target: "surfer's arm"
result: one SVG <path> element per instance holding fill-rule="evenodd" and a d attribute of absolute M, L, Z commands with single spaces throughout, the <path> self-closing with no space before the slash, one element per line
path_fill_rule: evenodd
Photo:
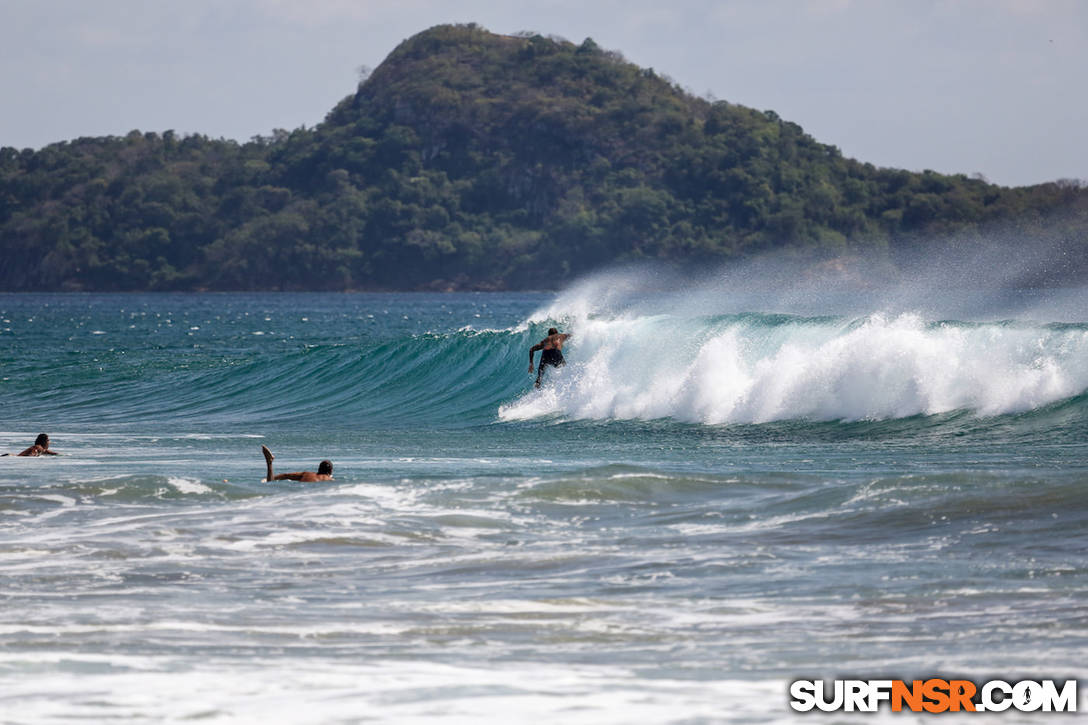
<path fill-rule="evenodd" d="M 544 343 L 542 342 L 531 347 L 529 353 L 529 368 L 528 368 L 530 375 L 533 371 L 533 367 L 534 353 L 539 350 L 544 350 Z"/>

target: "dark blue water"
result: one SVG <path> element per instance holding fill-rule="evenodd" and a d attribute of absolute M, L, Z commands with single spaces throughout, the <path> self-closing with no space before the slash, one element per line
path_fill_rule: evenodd
<path fill-rule="evenodd" d="M 0 449 L 15 452 L 46 431 L 62 457 L 0 458 L 0 708 L 5 722 L 209 720 L 215 722 L 503 721 L 628 722 L 791 722 L 785 686 L 800 676 L 1074 677 L 1082 673 L 1088 621 L 1088 323 L 1033 314 L 965 319 L 910 310 L 743 307 L 726 294 L 666 295 L 589 285 L 560 294 L 458 294 L 0 295 Z M 569 363 L 533 391 L 527 351 L 552 324 L 574 334 L 565 351 Z M 265 482 L 261 444 L 275 451 L 277 472 L 313 470 L 324 457 L 335 463 L 333 482 Z"/>

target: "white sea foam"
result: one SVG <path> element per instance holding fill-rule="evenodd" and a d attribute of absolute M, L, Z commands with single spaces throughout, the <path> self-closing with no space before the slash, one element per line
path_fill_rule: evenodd
<path fill-rule="evenodd" d="M 37 498 L 50 501 L 61 504 L 64 507 L 72 507 L 76 505 L 76 500 L 70 497 L 57 494 L 38 494 Z"/>
<path fill-rule="evenodd" d="M 195 480 L 178 477 L 169 477 L 167 482 L 181 493 L 186 494 L 205 494 L 213 492 L 211 488 Z"/>
<path fill-rule="evenodd" d="M 687 719 L 727 722 L 791 722 L 791 713 L 781 702 L 787 683 L 771 679 L 694 680 L 635 677 L 627 668 L 515 663 L 492 668 L 409 662 L 368 665 L 311 662 L 301 669 L 294 663 L 257 667 L 226 663 L 136 662 L 128 670 L 111 672 L 94 671 L 104 664 L 76 658 L 69 663 L 82 671 L 63 671 L 11 683 L 5 697 L 19 703 L 20 718 L 28 722 L 53 723 L 87 718 L 149 722 L 184 720 L 273 723 L 366 721 L 405 723 L 545 722 L 588 723 L 613 722 L 669 722 L 682 712 Z"/>

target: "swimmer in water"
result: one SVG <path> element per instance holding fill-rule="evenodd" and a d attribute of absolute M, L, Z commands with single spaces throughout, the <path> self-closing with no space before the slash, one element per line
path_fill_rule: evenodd
<path fill-rule="evenodd" d="M 332 480 L 332 463 L 328 460 L 321 461 L 316 473 L 309 471 L 286 473 L 274 475 L 272 463 L 275 457 L 266 446 L 262 445 L 261 449 L 267 464 L 267 474 L 266 481 L 290 480 L 304 482 L 312 482 Z"/>
<path fill-rule="evenodd" d="M 542 351 L 537 376 L 534 387 L 540 389 L 545 367 L 549 365 L 557 368 L 564 365 L 565 361 L 562 352 L 562 347 L 565 341 L 570 338 L 571 334 L 562 334 L 554 327 L 548 329 L 548 337 L 532 347 L 529 353 L 529 374 L 533 373 L 533 361 L 534 353 L 538 350 Z"/>
<path fill-rule="evenodd" d="M 14 455 L 24 457 L 35 457 L 43 455 L 61 455 L 49 449 L 50 442 L 47 434 L 41 432 L 37 437 L 33 445 Z M 11 454 L 1 454 L 6 456 Z"/>

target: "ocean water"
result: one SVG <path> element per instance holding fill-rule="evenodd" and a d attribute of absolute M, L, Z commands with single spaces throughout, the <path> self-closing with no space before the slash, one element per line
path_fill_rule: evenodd
<path fill-rule="evenodd" d="M 0 458 L 0 722 L 282 722 L 286 723 L 457 722 L 668 723 L 919 720 L 908 714 L 801 716 L 788 708 L 788 682 L 821 677 L 1084 678 L 1088 634 L 1088 313 L 1067 298 L 1057 307 L 1040 298 L 951 308 L 883 303 L 879 295 L 798 299 L 738 295 L 711 283 L 680 292 L 657 289 L 636 277 L 600 277 L 556 294 L 384 294 L 0 295 L 0 450 L 18 452 L 45 431 L 62 457 Z M 552 324 L 572 333 L 563 367 L 535 392 L 526 353 Z M 275 451 L 277 472 L 314 469 L 324 457 L 335 463 L 333 482 L 265 482 L 261 444 Z M 1010 711 L 999 722 L 1035 721 Z"/>

